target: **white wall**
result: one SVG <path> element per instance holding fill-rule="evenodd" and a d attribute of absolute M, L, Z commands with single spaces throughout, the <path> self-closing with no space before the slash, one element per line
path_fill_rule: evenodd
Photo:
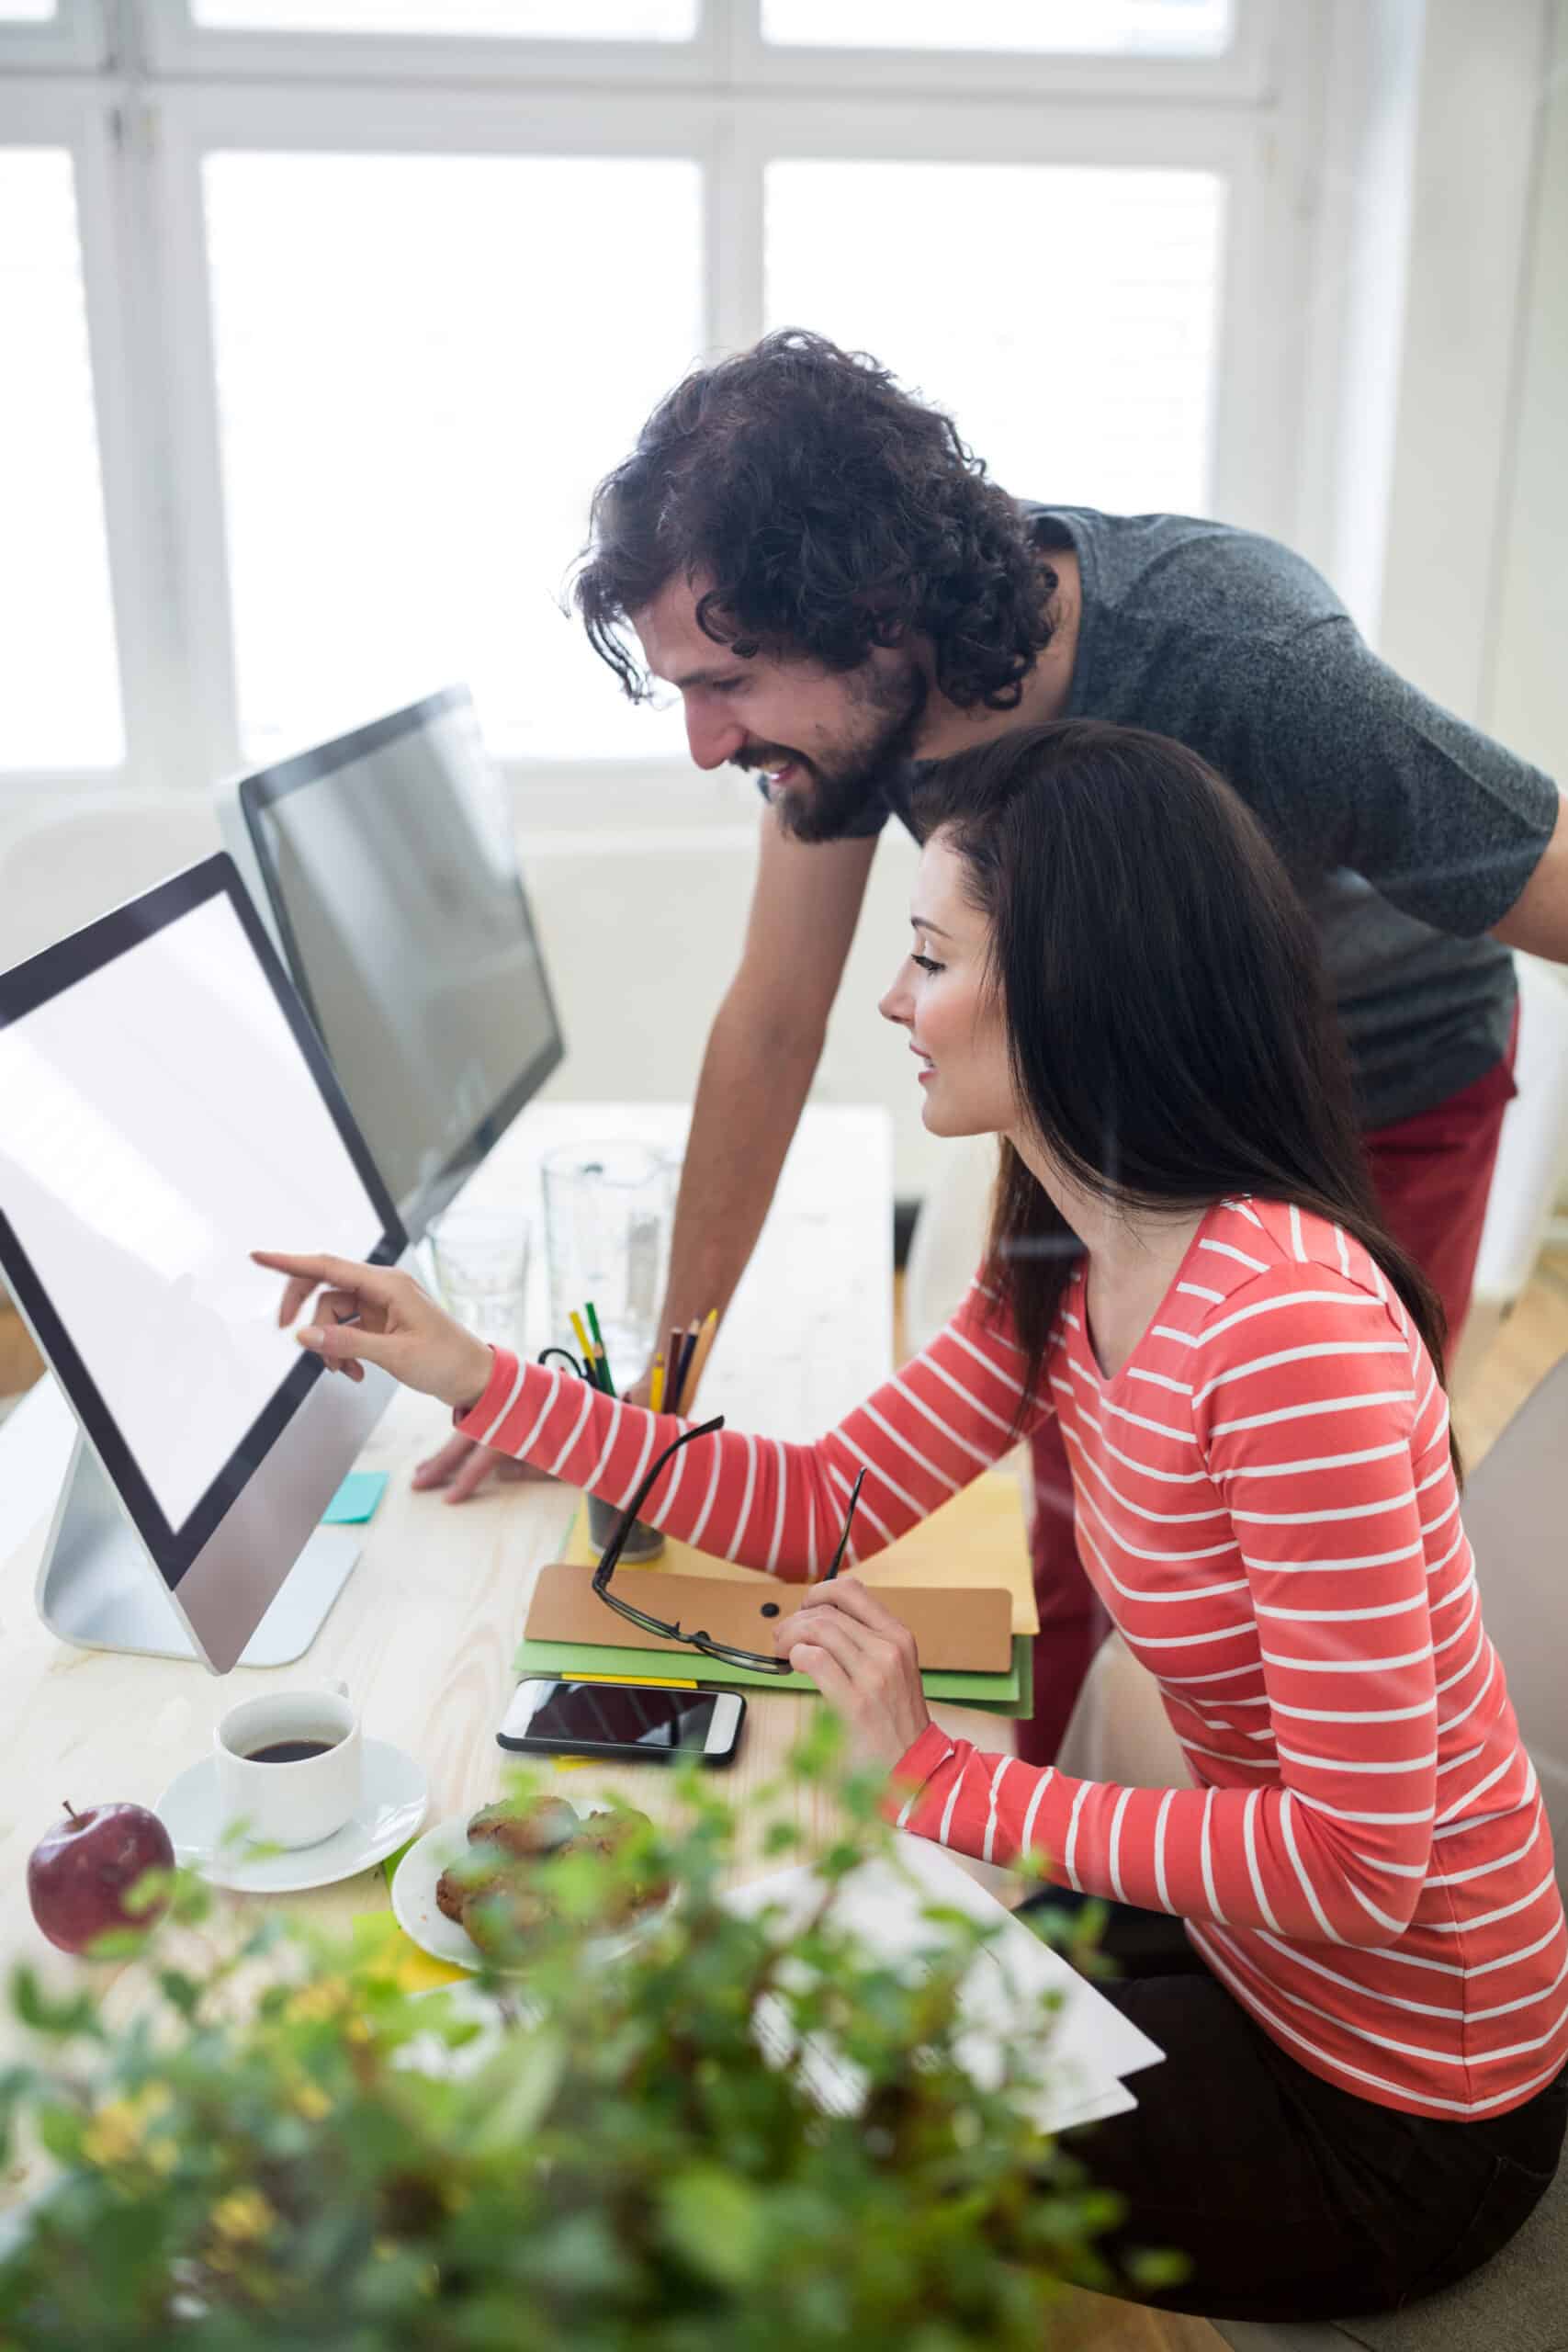
<path fill-rule="evenodd" d="M 1568 784 L 1568 0 L 1554 0 L 1553 47 L 1542 85 L 1531 231 L 1516 354 L 1512 426 L 1488 656 L 1483 685 L 1483 722 L 1520 752 Z"/>
<path fill-rule="evenodd" d="M 1495 582 L 1508 530 L 1507 488 L 1543 96 L 1549 84 L 1551 0 L 1427 0 L 1414 151 L 1404 339 L 1378 636 L 1384 658 L 1435 698 L 1464 718 L 1482 719 Z"/>
<path fill-rule="evenodd" d="M 568 1032 L 569 1056 L 549 1087 L 557 1099 L 687 1099 L 694 1091 L 710 1020 L 737 967 L 753 880 L 761 809 L 746 807 L 735 824 L 698 828 L 659 814 L 671 787 L 649 781 L 643 790 L 648 823 L 610 848 L 593 836 L 556 836 L 530 826 L 525 794 L 520 793 L 520 853 Z M 814 1099 L 832 1103 L 883 1102 L 894 1115 L 896 1190 L 900 1196 L 917 1196 L 927 1188 L 935 1146 L 919 1125 L 920 1099 L 902 1038 L 877 1015 L 875 1005 L 907 947 L 909 897 L 917 854 L 900 827 L 890 826 L 881 845 L 818 1076 Z"/>

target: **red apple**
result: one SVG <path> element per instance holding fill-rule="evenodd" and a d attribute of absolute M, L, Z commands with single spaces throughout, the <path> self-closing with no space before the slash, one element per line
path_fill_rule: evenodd
<path fill-rule="evenodd" d="M 150 1869 L 174 1869 L 174 1849 L 166 1827 L 156 1815 L 137 1804 L 98 1805 L 78 1814 L 66 1804 L 66 1819 L 54 1825 L 33 1849 L 28 1866 L 28 1891 L 34 1917 L 45 1936 L 61 1950 L 79 1954 L 100 1935 L 113 1929 L 147 1927 L 160 1913 L 162 1903 L 146 1911 L 128 1912 L 123 1898 Z"/>

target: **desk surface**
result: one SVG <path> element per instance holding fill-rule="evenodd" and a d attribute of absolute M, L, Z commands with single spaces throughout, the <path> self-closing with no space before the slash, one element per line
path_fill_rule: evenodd
<path fill-rule="evenodd" d="M 69 1648 L 45 1631 L 33 1606 L 33 1583 L 71 1426 L 62 1403 L 46 1393 L 28 1399 L 0 1430 L 0 1496 L 9 1497 L 8 1563 L 0 1573 L 0 1711 L 9 1770 L 0 1797 L 0 1957 L 70 1968 L 38 1935 L 24 1895 L 27 1855 L 64 1803 L 154 1802 L 179 1770 L 209 1750 L 212 1723 L 239 1696 L 342 1675 L 361 1709 L 366 1732 L 413 1751 L 430 1776 L 429 1823 L 490 1800 L 500 1786 L 504 1759 L 493 1738 L 512 1681 L 511 1660 L 539 1566 L 558 1555 L 578 1498 L 561 1486 L 498 1485 L 459 1510 L 410 1489 L 412 1464 L 441 1442 L 450 1424 L 434 1401 L 400 1392 L 369 1441 L 359 1465 L 390 1474 L 358 1566 L 306 1658 L 292 1668 L 213 1679 L 195 1664 Z M 891 1351 L 890 1136 L 882 1112 L 815 1107 L 805 1114 L 760 1244 L 713 1351 L 703 1396 L 739 1425 L 800 1439 L 818 1434 L 888 1372 Z M 680 1149 L 687 1114 L 671 1106 L 539 1105 L 528 1110 L 473 1181 L 473 1199 L 534 1197 L 538 1157 L 558 1142 L 635 1135 Z M 738 1803 L 773 1775 L 811 1699 L 752 1692 L 742 1753 L 726 1780 Z M 378 1870 L 288 1902 L 328 1926 L 387 1905 L 385 1881 Z M 665 1790 L 657 1770 L 644 1766 L 594 1771 L 595 1783 L 620 1782 L 648 1812 L 659 1812 Z M 940 1718 L 997 1747 L 1011 1745 L 1010 1724 L 943 1707 Z M 799 1792 L 797 1825 L 811 1837 L 829 1828 L 815 1793 Z M 543 1344 L 543 1267 L 536 1262 L 529 1340 Z M 974 1875 L 999 1886 L 1001 1877 L 975 1863 Z M 739 1876 L 762 1866 L 749 1855 Z"/>

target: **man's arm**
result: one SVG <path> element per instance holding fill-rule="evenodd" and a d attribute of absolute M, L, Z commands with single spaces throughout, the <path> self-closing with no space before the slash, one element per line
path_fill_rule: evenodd
<path fill-rule="evenodd" d="M 1517 900 L 1504 920 L 1495 926 L 1495 935 L 1506 944 L 1548 959 L 1568 963 L 1568 799 L 1560 796 L 1555 825 L 1549 842 Z"/>
<path fill-rule="evenodd" d="M 765 816 L 755 889 L 740 966 L 714 1021 L 698 1084 L 677 1205 L 661 1332 L 716 1308 L 721 1320 L 754 1248 L 819 1059 L 826 1029 L 861 910 L 875 845 L 875 836 L 818 846 L 795 842 Z"/>

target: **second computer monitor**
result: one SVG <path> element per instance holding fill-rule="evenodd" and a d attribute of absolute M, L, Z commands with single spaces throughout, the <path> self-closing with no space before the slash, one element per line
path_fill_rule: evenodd
<path fill-rule="evenodd" d="M 225 835 L 274 930 L 411 1238 L 424 1230 L 563 1057 L 561 1032 L 516 861 L 504 786 L 484 749 L 468 691 L 455 686 L 228 786 L 220 802 Z"/>

